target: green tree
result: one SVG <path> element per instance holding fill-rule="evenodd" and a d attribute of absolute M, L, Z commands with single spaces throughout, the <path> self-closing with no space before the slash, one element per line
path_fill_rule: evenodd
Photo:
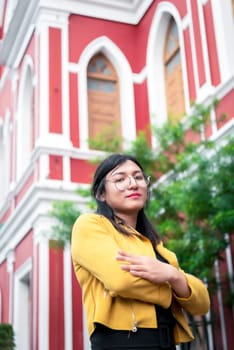
<path fill-rule="evenodd" d="M 1 323 L 0 326 L 0 350 L 11 350 L 15 349 L 14 335 L 14 331 L 12 325 L 10 324 L 5 323 Z"/>

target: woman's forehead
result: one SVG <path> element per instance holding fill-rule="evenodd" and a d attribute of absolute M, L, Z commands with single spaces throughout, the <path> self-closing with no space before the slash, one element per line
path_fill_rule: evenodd
<path fill-rule="evenodd" d="M 108 175 L 112 175 L 120 173 L 124 173 L 142 171 L 140 167 L 134 162 L 130 160 L 128 160 L 124 162 L 117 166 L 108 173 Z"/>

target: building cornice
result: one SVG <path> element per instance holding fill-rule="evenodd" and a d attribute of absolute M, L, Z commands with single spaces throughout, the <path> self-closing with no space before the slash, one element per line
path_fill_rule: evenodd
<path fill-rule="evenodd" d="M 69 11 L 70 13 L 82 15 L 97 18 L 131 24 L 138 24 L 151 4 L 153 3 L 153 0 L 91 0 L 55 0 L 53 1 L 41 0 L 41 6 L 46 7 L 52 9 L 58 9 L 65 11 Z"/>
<path fill-rule="evenodd" d="M 23 1 L 19 1 L 16 7 L 9 26 L 6 34 L 1 44 L 0 49 L 0 64 L 5 65 L 11 68 L 16 68 L 16 57 L 19 55 L 17 54 L 26 48 L 21 46 L 27 45 L 33 31 L 35 27 L 35 19 L 36 13 L 38 9 L 38 0 L 25 0 Z M 24 40 L 27 36 L 29 40 Z"/>
<path fill-rule="evenodd" d="M 18 1 L 5 37 L 2 42 L 0 48 L 0 65 L 4 65 L 11 68 L 17 68 L 17 67 L 22 56 L 20 53 L 24 53 L 32 34 L 35 29 L 38 14 L 40 10 L 45 10 L 57 12 L 65 12 L 69 14 L 74 14 L 109 20 L 135 25 L 138 24 L 154 0 L 78 0 L 25 0 L 23 1 Z"/>

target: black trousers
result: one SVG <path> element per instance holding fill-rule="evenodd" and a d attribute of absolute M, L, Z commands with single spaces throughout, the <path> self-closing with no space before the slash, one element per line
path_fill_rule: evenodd
<path fill-rule="evenodd" d="M 173 337 L 173 333 L 171 328 L 167 326 L 162 326 L 157 329 L 147 329 L 139 328 L 137 332 L 118 330 L 113 330 L 102 325 L 98 325 L 94 332 L 91 336 L 91 346 L 92 350 L 176 350 Z"/>

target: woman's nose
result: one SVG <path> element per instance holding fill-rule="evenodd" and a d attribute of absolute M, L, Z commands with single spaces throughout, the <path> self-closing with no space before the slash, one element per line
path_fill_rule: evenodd
<path fill-rule="evenodd" d="M 137 180 L 132 176 L 128 176 L 129 178 L 129 188 L 134 187 L 132 188 L 138 187 Z"/>

